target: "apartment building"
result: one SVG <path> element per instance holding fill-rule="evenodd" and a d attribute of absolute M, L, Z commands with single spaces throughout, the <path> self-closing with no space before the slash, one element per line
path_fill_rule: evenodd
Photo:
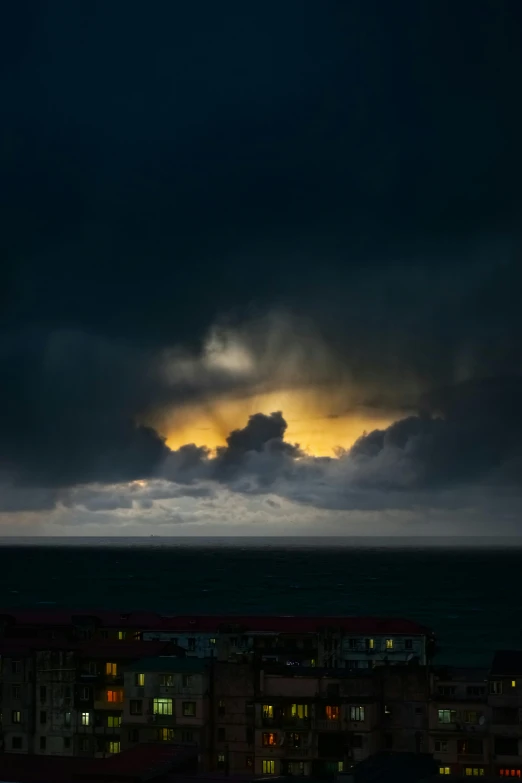
<path fill-rule="evenodd" d="M 243 774 L 252 775 L 254 771 L 255 739 L 255 711 L 254 702 L 259 671 L 252 663 L 239 663 L 223 661 L 215 661 L 213 665 L 212 675 L 213 679 L 212 729 L 211 768 L 232 775 Z"/>
<path fill-rule="evenodd" d="M 431 676 L 431 697 L 429 707 L 429 725 L 430 741 L 429 750 L 439 762 L 440 775 L 462 775 L 466 777 L 481 777 L 491 773 L 491 709 L 488 696 L 488 670 L 449 668 L 436 671 Z"/>
<path fill-rule="evenodd" d="M 488 688 L 489 692 L 488 701 L 490 709 L 491 731 L 491 763 L 493 775 L 501 777 L 521 778 L 522 774 L 522 651 L 500 651 L 495 654 L 489 675 Z"/>
<path fill-rule="evenodd" d="M 210 739 L 210 662 L 196 658 L 180 658 L 170 655 L 161 655 L 137 660 L 125 668 L 124 681 L 125 699 L 122 709 L 121 731 L 123 748 L 129 748 L 137 743 L 158 742 L 174 743 L 178 746 L 197 748 L 200 769 L 208 769 L 211 763 L 207 757 L 211 743 Z"/>

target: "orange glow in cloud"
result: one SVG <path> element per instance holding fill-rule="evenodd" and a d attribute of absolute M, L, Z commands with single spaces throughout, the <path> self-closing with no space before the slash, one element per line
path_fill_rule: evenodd
<path fill-rule="evenodd" d="M 159 427 L 160 431 L 167 435 L 167 443 L 170 448 L 176 449 L 185 444 L 192 443 L 212 449 L 225 444 L 227 436 L 232 430 L 245 427 L 250 415 L 260 412 L 266 414 L 280 410 L 289 425 L 285 437 L 287 441 L 300 444 L 301 448 L 316 456 L 333 456 L 335 447 L 349 448 L 364 431 L 387 427 L 396 417 L 378 412 L 358 409 L 348 410 L 334 393 L 292 389 L 287 391 L 267 392 L 241 398 L 215 400 L 208 404 L 188 405 L 164 416 Z"/>

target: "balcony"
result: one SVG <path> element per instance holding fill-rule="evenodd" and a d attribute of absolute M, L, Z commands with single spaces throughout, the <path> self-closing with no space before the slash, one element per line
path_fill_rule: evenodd
<path fill-rule="evenodd" d="M 313 747 L 303 747 L 299 748 L 289 747 L 284 744 L 285 753 L 285 757 L 289 759 L 296 760 L 311 758 L 316 756 L 316 752 Z"/>
<path fill-rule="evenodd" d="M 340 731 L 342 728 L 342 720 L 337 720 L 319 719 L 315 721 L 315 727 L 317 731 Z"/>

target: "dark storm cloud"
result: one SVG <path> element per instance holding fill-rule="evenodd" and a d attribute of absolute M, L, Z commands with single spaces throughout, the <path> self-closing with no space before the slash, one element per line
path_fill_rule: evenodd
<path fill-rule="evenodd" d="M 109 483 L 164 474 L 189 484 L 201 475 L 263 476 L 264 486 L 307 469 L 315 476 L 334 463 L 298 459 L 281 431 L 281 421 L 260 419 L 232 437 L 215 461 L 195 446 L 169 453 L 158 430 L 145 426 L 157 409 L 210 391 L 237 387 L 243 380 L 213 372 L 197 378 L 176 368 L 174 381 L 164 378 L 165 350 L 177 344 L 198 350 L 208 329 L 223 313 L 232 325 L 283 304 L 293 314 L 309 316 L 331 352 L 328 384 L 347 375 L 368 389 L 368 405 L 411 409 L 417 393 L 463 378 L 519 373 L 522 363 L 522 310 L 519 305 L 522 111 L 516 96 L 522 75 L 518 36 L 522 15 L 519 0 L 477 0 L 472 3 L 402 2 L 400 12 L 389 2 L 318 3 L 313 0 L 249 3 L 162 4 L 147 10 L 138 2 L 59 2 L 11 3 L 5 13 L 0 80 L 3 116 L 0 125 L 0 248 L 2 255 L 1 313 L 0 469 L 10 480 L 55 487 L 93 481 Z M 453 476 L 476 477 L 516 449 L 495 412 L 496 426 L 455 414 L 455 402 L 440 400 L 444 423 L 435 418 L 434 407 L 360 443 L 348 461 L 360 481 L 387 485 L 445 483 Z M 310 361 L 309 381 L 318 367 Z"/>

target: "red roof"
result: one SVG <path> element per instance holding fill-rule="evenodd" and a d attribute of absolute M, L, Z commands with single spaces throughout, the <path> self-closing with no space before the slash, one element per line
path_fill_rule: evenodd
<path fill-rule="evenodd" d="M 326 626 L 338 628 L 348 632 L 367 634 L 388 633 L 410 635 L 431 633 L 427 628 L 416 622 L 401 618 L 388 618 L 333 616 L 311 617 L 305 616 L 217 615 L 161 615 L 153 613 L 135 612 L 125 614 L 105 611 L 77 612 L 43 609 L 45 610 L 2 610 L 0 615 L 11 616 L 16 624 L 22 626 L 44 626 L 49 628 L 70 627 L 73 623 L 73 617 L 95 617 L 99 620 L 101 627 L 165 632 L 170 631 L 188 632 L 192 631 L 207 632 L 218 632 L 222 625 L 238 625 L 243 627 L 246 632 L 313 633 Z"/>

